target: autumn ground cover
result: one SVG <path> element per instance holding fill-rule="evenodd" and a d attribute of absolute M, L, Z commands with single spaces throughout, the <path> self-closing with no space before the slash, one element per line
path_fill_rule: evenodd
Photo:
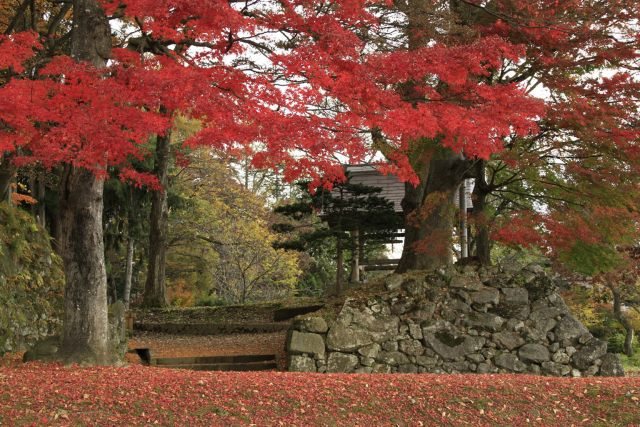
<path fill-rule="evenodd" d="M 310 374 L 275 372 L 204 372 L 164 369 L 140 366 L 86 368 L 54 364 L 6 362 L 0 368 L 0 425 L 178 425 L 182 426 L 261 425 L 311 426 L 316 425 L 475 425 L 600 425 L 604 426 L 640 424 L 640 378 L 556 378 L 521 375 L 456 375 Z"/>

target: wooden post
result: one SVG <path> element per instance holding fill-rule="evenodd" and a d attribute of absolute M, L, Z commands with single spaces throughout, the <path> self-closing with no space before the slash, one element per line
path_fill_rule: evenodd
<path fill-rule="evenodd" d="M 135 316 L 131 311 L 127 311 L 125 315 L 125 327 L 128 332 L 133 332 L 133 331 Z"/>

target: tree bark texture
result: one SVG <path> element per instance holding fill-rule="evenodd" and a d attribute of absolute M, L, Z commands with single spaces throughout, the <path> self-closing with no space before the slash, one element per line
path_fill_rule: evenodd
<path fill-rule="evenodd" d="M 168 303 L 166 293 L 165 275 L 168 228 L 168 203 L 167 198 L 170 149 L 170 135 L 157 136 L 156 148 L 155 173 L 162 187 L 161 190 L 153 192 L 151 196 L 152 200 L 149 229 L 149 257 L 143 304 L 147 307 L 165 307 Z"/>
<path fill-rule="evenodd" d="M 402 204 L 405 220 L 405 234 L 403 250 L 396 272 L 401 273 L 410 270 L 423 269 L 428 270 L 452 263 L 452 242 L 455 210 L 454 199 L 458 188 L 464 177 L 464 173 L 467 163 L 460 155 L 447 151 L 440 154 L 435 154 L 432 159 L 426 161 L 420 166 L 415 168 L 420 178 L 420 185 L 414 187 L 410 184 L 405 185 L 405 195 Z"/>
<path fill-rule="evenodd" d="M 402 206 L 405 219 L 405 234 L 403 250 L 396 272 L 400 273 L 415 269 L 432 269 L 452 263 L 452 241 L 454 226 L 454 199 L 456 192 L 464 177 L 464 168 L 469 164 L 460 155 L 438 146 L 438 142 L 424 139 L 415 142 L 415 147 L 410 157 L 414 170 L 419 177 L 420 183 L 416 188 L 409 184 L 405 184 L 405 196 L 402 202 Z M 415 50 L 426 46 L 430 41 L 430 24 L 427 18 L 431 12 L 432 4 L 419 0 L 409 0 L 404 8 L 407 15 L 407 25 L 406 32 L 409 50 Z M 399 89 L 400 95 L 407 101 L 416 104 L 424 97 L 416 92 L 414 82 L 409 81 Z"/>
<path fill-rule="evenodd" d="M 108 332 L 107 281 L 105 265 L 102 220 L 104 183 L 91 172 L 67 164 L 62 181 L 60 199 L 60 247 L 66 276 L 63 333 L 59 355 L 68 362 L 104 364 L 113 362 L 109 351 Z M 74 59 L 90 63 L 97 67 L 105 67 L 111 48 L 111 38 L 108 20 L 96 0 L 73 0 L 73 27 L 71 41 L 71 54 Z"/>
<path fill-rule="evenodd" d="M 10 201 L 11 193 L 11 185 L 15 179 L 16 169 L 14 165 L 10 162 L 6 155 L 5 156 L 0 157 L 0 202 L 5 201 Z"/>
<path fill-rule="evenodd" d="M 613 312 L 614 316 L 622 325 L 625 330 L 625 340 L 623 350 L 625 354 L 629 357 L 633 356 L 633 340 L 635 333 L 634 327 L 631 322 L 622 310 L 622 298 L 619 290 L 614 286 L 609 286 L 613 296 Z"/>
<path fill-rule="evenodd" d="M 63 261 L 66 280 L 64 303 L 63 334 L 59 353 L 63 360 L 70 362 L 97 364 L 111 363 L 108 344 L 107 277 L 105 268 L 102 226 L 103 192 L 103 182 L 88 171 L 68 166 L 62 181 L 60 211 L 60 240 L 59 245 Z"/>
<path fill-rule="evenodd" d="M 125 270 L 125 284 L 123 294 L 123 300 L 126 310 L 128 310 L 130 305 L 130 299 L 132 284 L 133 262 L 133 258 L 135 246 L 134 247 L 135 242 L 133 238 L 129 234 L 127 245 L 126 261 Z"/>

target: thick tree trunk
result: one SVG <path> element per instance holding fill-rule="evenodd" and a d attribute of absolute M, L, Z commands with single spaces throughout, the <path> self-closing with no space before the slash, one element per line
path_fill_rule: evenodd
<path fill-rule="evenodd" d="M 613 312 L 614 316 L 622 325 L 625 330 L 624 354 L 629 357 L 633 356 L 633 340 L 635 332 L 634 328 L 631 322 L 623 312 L 622 309 L 622 298 L 618 289 L 614 286 L 609 286 L 613 296 Z"/>
<path fill-rule="evenodd" d="M 64 310 L 63 336 L 59 353 L 63 361 L 96 364 L 111 363 L 108 346 L 107 281 L 104 258 L 104 250 L 102 229 L 103 183 L 90 172 L 68 166 L 61 185 L 60 216 L 60 250 L 63 260 L 66 279 Z"/>
<path fill-rule="evenodd" d="M 59 223 L 59 245 L 63 261 L 66 280 L 65 292 L 63 334 L 59 355 L 68 362 L 78 362 L 94 364 L 102 364 L 114 362 L 109 352 L 107 298 L 107 278 L 105 269 L 102 224 L 103 198 L 103 181 L 98 179 L 90 172 L 67 164 L 61 185 Z M 97 67 L 104 67 L 111 50 L 111 38 L 108 20 L 96 0 L 73 0 L 73 26 L 71 44 L 71 54 L 74 59 L 91 63 Z"/>
<path fill-rule="evenodd" d="M 402 202 L 405 219 L 405 236 L 403 250 L 396 272 L 401 273 L 409 270 L 424 269 L 432 269 L 452 263 L 452 241 L 455 211 L 454 204 L 454 198 L 457 190 L 464 176 L 464 169 L 467 164 L 460 156 L 447 150 L 436 154 L 421 167 L 416 167 L 416 171 L 420 177 L 420 185 L 415 188 L 408 183 L 405 188 L 405 196 Z"/>
<path fill-rule="evenodd" d="M 165 274 L 168 227 L 168 203 L 167 199 L 169 159 L 170 153 L 170 135 L 158 136 L 156 146 L 155 173 L 162 187 L 161 190 L 153 192 L 150 218 L 149 239 L 149 256 L 148 267 L 143 304 L 147 307 L 162 307 L 168 304 L 166 293 Z"/>
<path fill-rule="evenodd" d="M 415 143 L 416 148 L 410 156 L 414 170 L 420 179 L 420 184 L 415 188 L 409 184 L 405 185 L 405 196 L 401 202 L 405 219 L 405 235 L 402 255 L 396 270 L 399 273 L 416 269 L 432 269 L 452 263 L 452 241 L 454 226 L 454 196 L 464 176 L 464 168 L 468 163 L 461 156 L 447 149 L 440 148 L 437 141 L 429 142 L 424 138 Z M 434 29 L 426 26 L 425 16 L 432 12 L 432 3 L 417 0 L 410 0 L 406 3 L 407 25 L 406 31 L 409 51 L 425 47 L 431 41 L 430 34 Z M 416 105 L 425 96 L 415 91 L 415 85 L 411 80 L 399 88 L 400 95 L 406 100 Z"/>

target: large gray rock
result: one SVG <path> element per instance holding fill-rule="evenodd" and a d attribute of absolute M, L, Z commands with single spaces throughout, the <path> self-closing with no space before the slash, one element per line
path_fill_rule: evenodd
<path fill-rule="evenodd" d="M 406 364 L 410 362 L 406 355 L 398 351 L 392 351 L 390 352 L 382 352 L 377 356 L 376 360 L 391 366 L 397 366 L 402 364 Z"/>
<path fill-rule="evenodd" d="M 371 367 L 375 364 L 375 360 L 374 358 L 364 357 L 360 357 L 359 360 L 360 360 L 360 364 L 365 367 Z"/>
<path fill-rule="evenodd" d="M 398 372 L 401 373 L 411 373 L 413 374 L 418 373 L 418 366 L 414 364 L 405 364 L 398 366 Z"/>
<path fill-rule="evenodd" d="M 504 353 L 497 355 L 494 359 L 494 364 L 498 367 L 511 371 L 516 372 L 523 372 L 527 369 L 527 365 L 518 359 L 517 355 L 510 353 Z"/>
<path fill-rule="evenodd" d="M 558 322 L 552 318 L 548 318 L 546 319 L 542 319 L 534 321 L 533 320 L 531 324 L 533 328 L 541 332 L 544 337 L 546 334 L 554 329 Z"/>
<path fill-rule="evenodd" d="M 399 341 L 399 350 L 404 353 L 408 355 L 418 356 L 423 354 L 425 349 L 420 341 L 412 339 L 404 340 Z"/>
<path fill-rule="evenodd" d="M 311 358 L 307 356 L 299 355 L 291 355 L 289 358 L 289 365 L 288 370 L 292 372 L 316 372 L 316 366 L 315 361 Z"/>
<path fill-rule="evenodd" d="M 398 274 L 392 274 L 388 276 L 384 279 L 385 288 L 390 291 L 400 288 L 404 280 L 403 276 Z"/>
<path fill-rule="evenodd" d="M 373 358 L 377 357 L 377 356 L 381 350 L 381 348 L 380 344 L 375 343 L 360 348 L 358 349 L 358 353 L 364 357 L 367 358 Z"/>
<path fill-rule="evenodd" d="M 558 363 L 551 361 L 546 361 L 541 364 L 542 371 L 544 374 L 556 376 L 566 376 L 570 374 L 572 370 L 571 366 L 564 364 Z"/>
<path fill-rule="evenodd" d="M 379 364 L 375 364 L 372 368 L 372 373 L 384 373 L 386 374 L 391 373 L 391 366 L 381 363 L 377 363 Z"/>
<path fill-rule="evenodd" d="M 421 356 L 417 356 L 416 359 L 416 363 L 420 366 L 427 367 L 431 368 L 437 366 L 439 359 L 435 357 L 423 356 L 425 355 Z"/>
<path fill-rule="evenodd" d="M 436 304 L 430 301 L 420 301 L 413 312 L 407 314 L 408 317 L 418 322 L 425 321 L 429 321 L 433 319 L 436 307 Z"/>
<path fill-rule="evenodd" d="M 479 363 L 477 366 L 476 372 L 479 374 L 486 374 L 495 371 L 495 367 L 490 363 L 485 362 L 483 363 Z"/>
<path fill-rule="evenodd" d="M 537 275 L 536 280 L 530 280 L 524 284 L 525 287 L 529 293 L 530 300 L 537 300 L 551 295 L 557 291 L 557 287 L 554 281 L 550 278 L 543 275 Z"/>
<path fill-rule="evenodd" d="M 553 354 L 552 359 L 553 362 L 561 364 L 568 364 L 571 358 L 570 357 L 564 350 L 559 350 Z"/>
<path fill-rule="evenodd" d="M 399 298 L 398 300 L 393 302 L 391 305 L 390 311 L 392 315 L 401 315 L 406 313 L 412 310 L 414 306 L 414 300 L 411 298 Z"/>
<path fill-rule="evenodd" d="M 498 290 L 494 288 L 486 287 L 477 291 L 471 292 L 470 295 L 471 302 L 477 304 L 498 304 L 500 298 L 500 294 Z"/>
<path fill-rule="evenodd" d="M 423 295 L 425 291 L 424 283 L 412 279 L 412 280 L 405 281 L 402 285 L 402 289 L 408 294 L 412 296 L 417 297 Z"/>
<path fill-rule="evenodd" d="M 542 321 L 550 319 L 553 319 L 563 313 L 561 310 L 555 307 L 545 307 L 534 311 L 530 313 L 529 318 L 530 319 L 536 322 Z"/>
<path fill-rule="evenodd" d="M 539 363 L 551 360 L 550 357 L 549 350 L 544 345 L 538 344 L 524 344 L 518 351 L 518 355 L 521 360 L 526 361 Z"/>
<path fill-rule="evenodd" d="M 465 323 L 468 326 L 485 330 L 490 331 L 496 331 L 500 330 L 505 321 L 502 317 L 496 315 L 491 313 L 471 312 L 466 316 Z"/>
<path fill-rule="evenodd" d="M 455 299 L 448 301 L 444 302 L 440 312 L 440 317 L 448 322 L 453 323 L 464 314 L 472 311 L 471 307 L 462 301 Z"/>
<path fill-rule="evenodd" d="M 583 370 L 586 369 L 594 363 L 598 359 L 606 354 L 607 350 L 607 343 L 594 338 L 577 351 L 572 357 L 572 364 L 579 369 Z"/>
<path fill-rule="evenodd" d="M 425 344 L 432 349 L 445 360 L 452 360 L 464 357 L 469 354 L 476 352 L 482 348 L 486 341 L 484 337 L 473 337 L 469 336 L 459 337 L 454 337 L 451 333 L 444 331 L 438 333 L 434 333 L 423 330 Z"/>
<path fill-rule="evenodd" d="M 524 288 L 502 288 L 501 290 L 503 294 L 501 301 L 502 304 L 513 306 L 518 306 L 527 305 L 529 302 L 528 291 Z"/>
<path fill-rule="evenodd" d="M 58 336 L 50 336 L 35 342 L 23 355 L 23 362 L 36 361 L 36 360 L 45 361 L 51 361 L 56 359 L 56 355 L 60 345 L 61 338 Z"/>
<path fill-rule="evenodd" d="M 314 355 L 320 358 L 324 358 L 325 352 L 325 345 L 323 337 L 321 335 L 312 333 L 302 333 L 297 331 L 293 331 L 289 343 L 289 352 L 295 354 L 305 353 Z"/>
<path fill-rule="evenodd" d="M 555 335 L 555 339 L 558 341 L 569 340 L 573 340 L 588 332 L 588 330 L 578 321 L 574 317 L 567 313 L 557 324 L 553 331 Z"/>
<path fill-rule="evenodd" d="M 601 362 L 600 368 L 599 375 L 604 376 L 623 376 L 625 375 L 623 367 L 618 356 L 612 353 L 608 353 L 601 357 Z"/>
<path fill-rule="evenodd" d="M 296 320 L 302 330 L 305 330 L 309 332 L 316 333 L 324 334 L 328 331 L 328 327 L 327 323 L 324 318 L 317 316 L 307 317 Z"/>
<path fill-rule="evenodd" d="M 451 288 L 458 289 L 471 290 L 476 291 L 481 289 L 484 287 L 477 274 L 470 274 L 468 275 L 456 275 L 451 278 L 449 285 Z"/>
<path fill-rule="evenodd" d="M 373 335 L 365 329 L 345 326 L 339 323 L 335 323 L 328 331 L 326 344 L 328 349 L 338 351 L 353 351 L 361 347 L 374 343 Z"/>
<path fill-rule="evenodd" d="M 521 337 L 519 333 L 515 332 L 500 332 L 492 334 L 492 341 L 496 343 L 499 348 L 504 348 L 510 350 L 515 349 L 525 344 L 525 340 Z"/>
<path fill-rule="evenodd" d="M 468 362 L 464 361 L 460 361 L 458 362 L 451 362 L 443 364 L 442 366 L 446 372 L 451 373 L 469 372 L 470 370 L 470 366 Z"/>
<path fill-rule="evenodd" d="M 408 325 L 409 331 L 410 336 L 415 339 L 419 340 L 423 338 L 422 331 L 422 330 L 419 324 L 412 323 Z"/>
<path fill-rule="evenodd" d="M 352 324 L 371 333 L 377 342 L 384 340 L 395 339 L 398 333 L 399 322 L 399 318 L 396 316 L 378 315 L 378 316 L 359 310 L 352 310 Z"/>
<path fill-rule="evenodd" d="M 356 355 L 337 352 L 333 352 L 329 354 L 327 362 L 327 372 L 335 372 L 346 373 L 353 372 L 359 364 L 359 359 Z"/>

